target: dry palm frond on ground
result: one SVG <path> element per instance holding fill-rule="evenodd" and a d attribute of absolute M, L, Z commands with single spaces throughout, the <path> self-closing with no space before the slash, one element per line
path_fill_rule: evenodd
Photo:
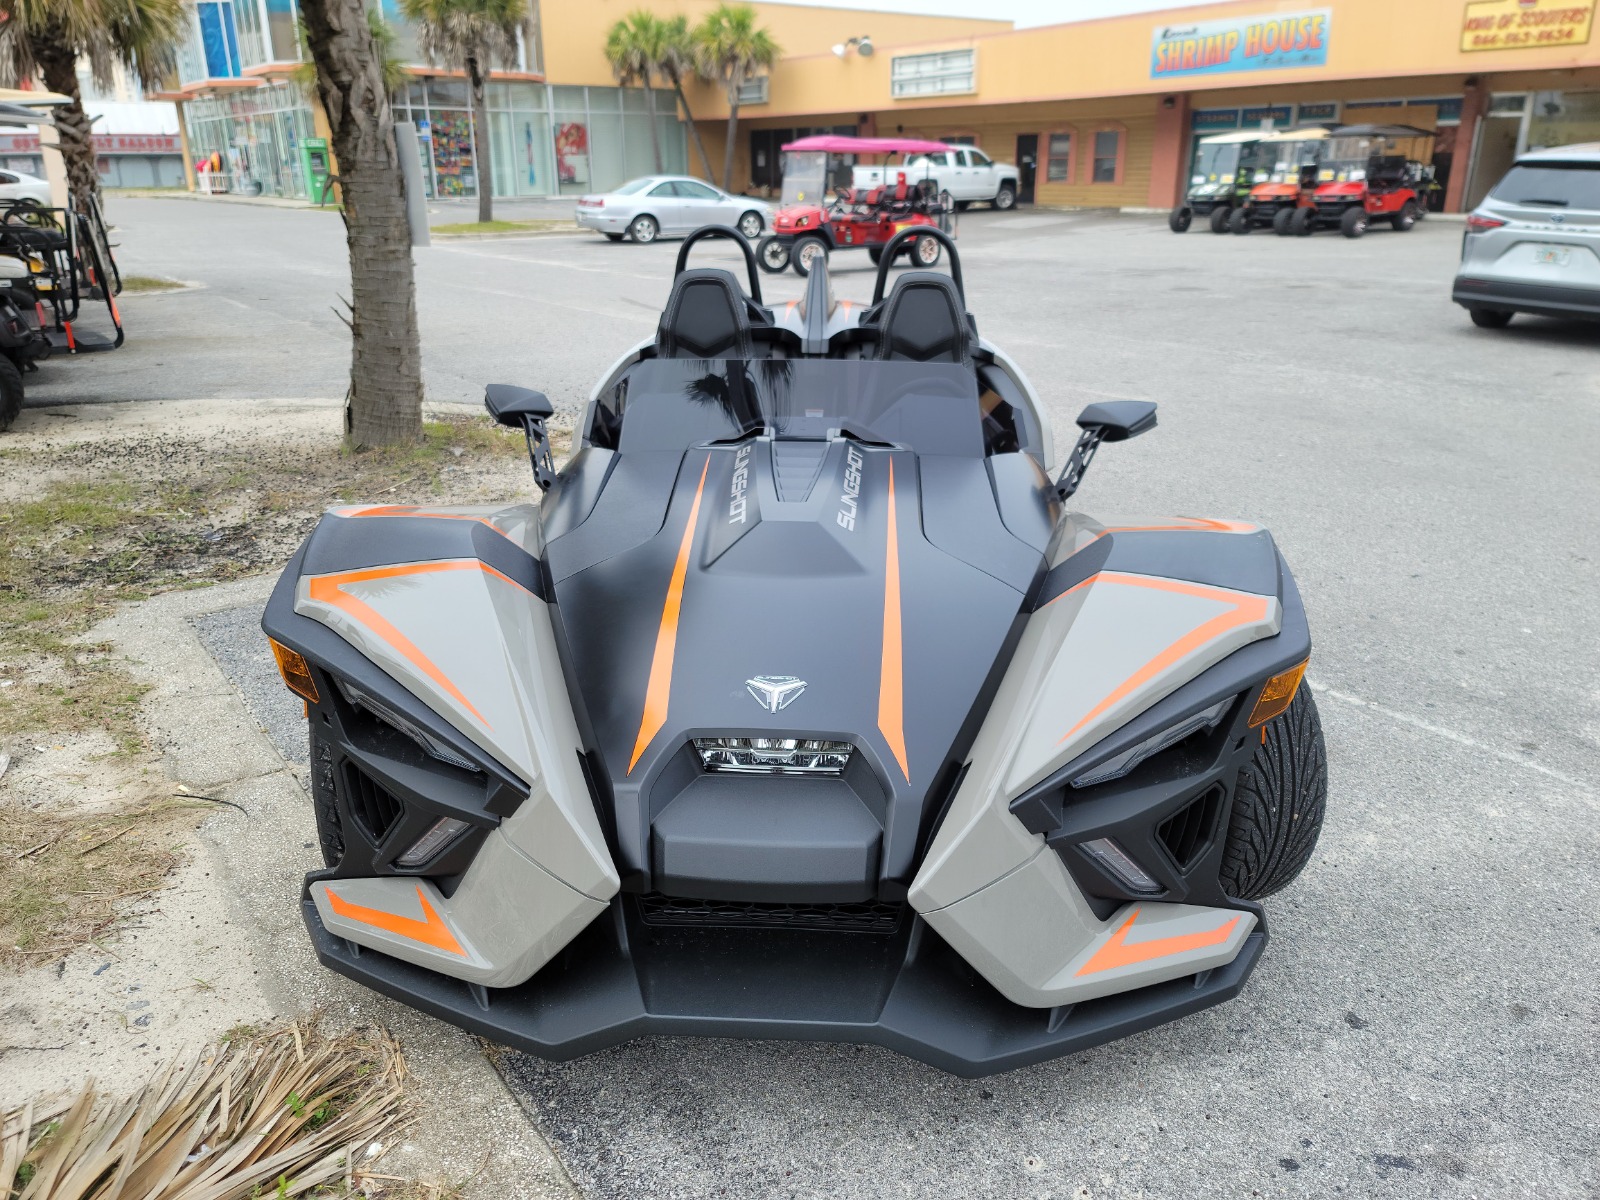
<path fill-rule="evenodd" d="M 170 1064 L 133 1097 L 119 1100 L 98 1095 L 91 1081 L 74 1100 L 26 1104 L 0 1116 L 0 1200 L 287 1200 L 292 1197 L 389 1196 L 392 1178 L 361 1169 L 413 1118 L 405 1086 L 405 1065 L 396 1043 L 383 1031 L 360 1030 L 332 1038 L 322 1037 L 314 1022 L 298 1022 L 227 1039 L 191 1059 Z M 408 1184 L 411 1196 L 426 1195 Z"/>

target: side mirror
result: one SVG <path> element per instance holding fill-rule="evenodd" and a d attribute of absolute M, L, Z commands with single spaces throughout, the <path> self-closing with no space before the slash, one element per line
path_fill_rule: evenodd
<path fill-rule="evenodd" d="M 1101 429 L 1100 441 L 1115 442 L 1135 437 L 1157 426 L 1157 406 L 1155 402 L 1137 401 L 1111 401 L 1091 404 L 1082 410 L 1076 422 L 1078 426 L 1086 431 L 1095 428 Z"/>
<path fill-rule="evenodd" d="M 1057 484 L 1058 495 L 1064 501 L 1076 491 L 1100 443 L 1127 440 L 1156 427 L 1157 406 L 1154 402 L 1136 401 L 1108 401 L 1089 405 L 1078 415 L 1077 424 L 1083 430 Z"/>
<path fill-rule="evenodd" d="M 514 385 L 490 384 L 485 388 L 485 406 L 497 424 L 524 430 L 535 481 L 541 491 L 548 491 L 556 480 L 545 422 L 554 414 L 553 405 L 544 393 Z"/>
<path fill-rule="evenodd" d="M 525 428 L 528 419 L 545 420 L 553 415 L 553 405 L 543 393 L 531 389 L 505 384 L 489 384 L 485 390 L 485 405 L 492 418 L 499 424 L 514 428 Z"/>

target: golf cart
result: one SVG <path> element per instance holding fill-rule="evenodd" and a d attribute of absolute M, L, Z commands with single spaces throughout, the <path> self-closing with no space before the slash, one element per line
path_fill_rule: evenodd
<path fill-rule="evenodd" d="M 825 202 L 830 176 L 830 156 L 935 153 L 952 149 L 943 143 L 903 138 L 866 138 L 828 135 L 803 138 L 783 146 L 783 180 L 781 206 L 774 219 L 772 232 L 761 240 L 755 253 L 761 269 L 776 274 L 791 265 L 799 275 L 807 276 L 816 260 L 839 250 L 865 248 L 874 264 L 878 263 L 886 245 L 903 229 L 924 225 L 953 235 L 953 203 L 945 192 L 937 192 L 932 181 L 910 179 L 907 170 L 886 165 L 883 184 L 869 187 L 834 187 L 832 200 Z M 942 252 L 940 240 L 927 237 L 908 240 L 904 251 L 917 266 L 925 269 L 939 262 Z"/>
<path fill-rule="evenodd" d="M 1266 153 L 1259 147 L 1264 135 L 1260 130 L 1239 130 L 1211 135 L 1200 139 L 1194 161 L 1189 189 L 1183 200 L 1169 215 L 1169 228 L 1176 233 L 1186 232 L 1195 218 L 1206 219 L 1213 233 L 1226 233 L 1231 211 L 1244 200 L 1255 181 L 1254 176 Z"/>
<path fill-rule="evenodd" d="M 1246 235 L 1258 226 L 1271 226 L 1278 235 L 1304 235 L 1310 233 L 1315 213 L 1311 197 L 1316 186 L 1316 171 L 1330 132 L 1323 125 L 1282 130 L 1265 136 L 1259 145 L 1260 157 L 1254 183 L 1243 203 L 1230 214 L 1229 228 L 1234 234 Z"/>
<path fill-rule="evenodd" d="M 1405 232 L 1426 214 L 1428 194 L 1437 188 L 1431 163 L 1434 134 L 1408 125 L 1359 124 L 1339 127 L 1330 134 L 1326 152 L 1319 165 L 1314 200 L 1318 227 L 1337 227 L 1347 238 L 1361 237 L 1374 220 L 1388 220 L 1396 231 Z"/>

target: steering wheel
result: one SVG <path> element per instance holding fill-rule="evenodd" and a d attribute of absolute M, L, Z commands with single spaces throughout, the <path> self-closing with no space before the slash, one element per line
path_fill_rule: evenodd
<path fill-rule="evenodd" d="M 965 300 L 963 277 L 959 256 L 954 240 L 944 231 L 933 225 L 912 225 L 896 234 L 884 247 L 880 257 L 872 301 L 874 307 L 882 301 L 890 268 L 897 253 L 906 242 L 922 237 L 932 237 L 941 243 L 949 251 L 951 276 L 964 306 Z"/>
<path fill-rule="evenodd" d="M 734 228 L 718 225 L 707 225 L 695 230 L 684 239 L 677 256 L 674 278 L 682 274 L 686 267 L 690 249 L 698 241 L 708 238 L 726 238 L 738 243 L 746 261 L 750 297 L 758 305 L 763 303 L 756 256 L 747 239 Z"/>

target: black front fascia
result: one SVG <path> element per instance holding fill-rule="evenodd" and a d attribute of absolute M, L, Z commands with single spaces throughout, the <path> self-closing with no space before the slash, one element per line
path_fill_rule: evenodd
<path fill-rule="evenodd" d="M 723 898 L 859 899 L 904 889 L 913 873 L 927 806 L 977 730 L 970 714 L 986 704 L 1014 641 L 1023 601 L 1042 571 L 1042 549 L 1019 539 L 1002 521 L 987 460 L 980 456 L 919 455 L 842 438 L 827 442 L 809 491 L 786 475 L 780 500 L 781 441 L 751 438 L 688 450 L 669 477 L 660 453 L 623 453 L 587 520 L 569 525 L 557 509 L 550 517 L 569 531 L 547 543 L 559 639 L 583 727 L 602 765 L 617 867 L 629 891 L 678 889 L 678 894 Z M 842 782 L 743 776 L 705 786 L 691 739 L 705 736 L 814 738 L 852 742 L 856 761 Z M 670 585 L 698 494 L 699 503 L 676 616 L 667 707 L 659 730 L 643 721 Z M 902 718 L 883 717 L 890 464 L 894 472 Z M 794 796 L 816 817 L 810 837 L 792 845 L 819 866 L 810 877 L 773 876 L 767 865 L 794 831 L 775 806 Z M 804 691 L 779 713 L 766 712 L 745 684 L 759 675 L 805 679 Z M 1041 503 L 1031 476 L 1004 472 L 1009 504 Z M 611 490 L 627 491 L 630 511 L 611 522 Z"/>
<path fill-rule="evenodd" d="M 375 990 L 491 1040 L 548 1060 L 565 1061 L 643 1036 L 703 1036 L 876 1044 L 960 1076 L 979 1077 L 1038 1063 L 1154 1027 L 1230 999 L 1241 990 L 1269 939 L 1263 911 L 1256 905 L 1235 903 L 1257 915 L 1257 924 L 1231 963 L 1199 974 L 1062 1008 L 1028 1009 L 1008 1002 L 917 917 L 907 916 L 893 935 L 718 928 L 688 929 L 650 927 L 640 917 L 637 897 L 621 895 L 546 967 L 519 987 L 486 991 L 372 950 L 358 948 L 326 931 L 308 894 L 301 911 L 321 963 Z"/>

